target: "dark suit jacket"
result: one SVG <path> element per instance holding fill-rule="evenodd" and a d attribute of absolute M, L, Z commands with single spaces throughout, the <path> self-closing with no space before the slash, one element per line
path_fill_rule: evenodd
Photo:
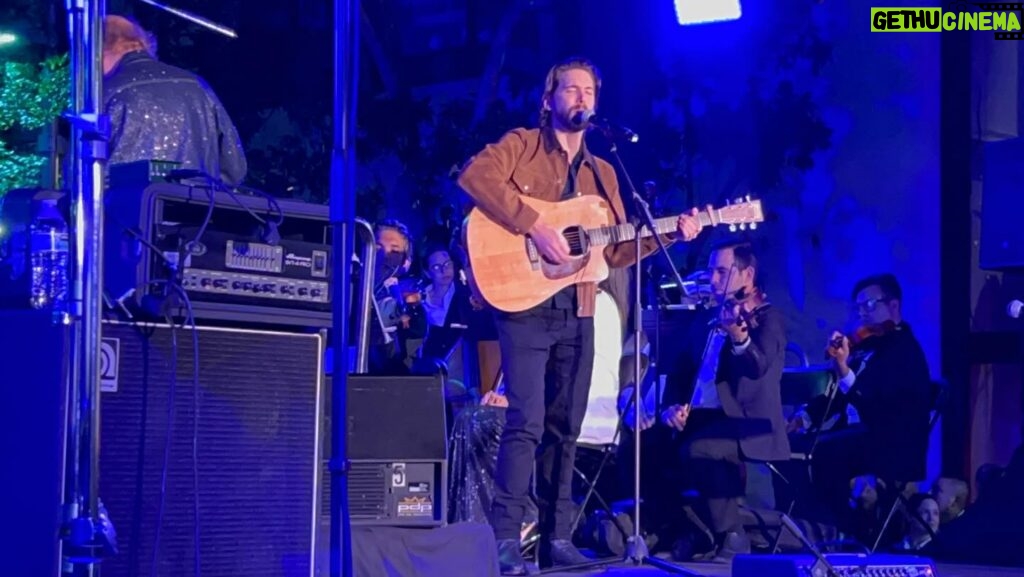
<path fill-rule="evenodd" d="M 871 471 L 888 479 L 911 481 L 923 479 L 926 475 L 928 428 L 934 393 L 927 363 L 923 350 L 907 323 L 902 323 L 893 331 L 881 336 L 869 338 L 854 348 L 850 363 L 851 368 L 857 375 L 855 383 L 847 395 L 838 390 L 827 417 L 840 413 L 839 428 L 846 424 L 845 410 L 848 404 L 855 408 L 867 433 L 866 440 Z M 825 396 L 814 398 L 808 405 L 807 411 L 815 425 L 822 423 L 828 400 Z"/>
<path fill-rule="evenodd" d="M 782 312 L 767 304 L 756 312 L 757 327 L 750 331 L 751 343 L 742 354 L 736 355 L 728 338 L 722 348 L 719 358 L 716 386 L 724 412 L 734 423 L 742 453 L 746 458 L 762 461 L 786 460 L 790 458 L 790 446 L 785 430 L 781 399 L 781 377 L 785 362 L 786 334 Z M 665 392 L 666 405 L 689 403 L 694 388 L 696 377 L 703 361 L 702 357 L 709 335 L 708 323 L 718 311 L 714 309 L 694 322 L 688 345 L 680 357 Z"/>

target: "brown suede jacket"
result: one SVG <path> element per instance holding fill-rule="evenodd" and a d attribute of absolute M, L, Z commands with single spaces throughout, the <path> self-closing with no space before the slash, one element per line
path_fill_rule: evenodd
<path fill-rule="evenodd" d="M 549 128 L 532 129 L 518 128 L 508 132 L 496 142 L 487 146 L 467 163 L 458 179 L 458 184 L 484 213 L 513 233 L 526 234 L 540 215 L 520 199 L 521 194 L 548 201 L 559 201 L 569 173 L 570 159 Z M 614 169 L 608 162 L 593 156 L 583 145 L 583 161 L 576 180 L 578 193 L 600 195 L 602 190 L 598 185 L 599 178 L 618 224 L 626 222 L 627 218 Z M 610 267 L 620 268 L 632 265 L 636 259 L 632 241 L 606 246 L 604 253 Z M 597 289 L 596 283 L 577 283 L 578 317 L 589 317 L 594 315 Z M 658 249 L 656 239 L 648 237 L 641 242 L 641 259 Z M 672 235 L 663 235 L 666 246 L 675 240 Z"/>

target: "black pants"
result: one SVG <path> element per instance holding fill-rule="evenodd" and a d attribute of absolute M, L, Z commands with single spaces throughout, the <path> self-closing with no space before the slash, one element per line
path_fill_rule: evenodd
<path fill-rule="evenodd" d="M 518 539 L 523 518 L 529 506 L 530 484 L 536 458 L 536 493 L 541 533 L 552 539 L 570 539 L 574 506 L 571 497 L 571 485 L 576 443 L 587 406 L 594 354 L 594 327 L 592 318 L 577 318 L 574 309 L 542 306 L 520 313 L 498 313 L 495 318 L 501 350 L 507 400 L 506 423 L 499 448 L 491 520 L 497 539 Z"/>
<path fill-rule="evenodd" d="M 690 416 L 686 429 L 690 434 L 683 443 L 681 453 L 687 475 L 706 503 L 709 525 L 717 536 L 730 532 L 743 532 L 739 514 L 739 499 L 745 492 L 742 462 L 737 434 L 730 426 L 730 422 L 722 410 L 695 409 Z"/>

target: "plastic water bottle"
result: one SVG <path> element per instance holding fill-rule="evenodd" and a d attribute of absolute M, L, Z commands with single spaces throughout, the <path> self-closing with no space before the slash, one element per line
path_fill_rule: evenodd
<path fill-rule="evenodd" d="M 31 303 L 32 308 L 53 310 L 55 320 L 66 312 L 69 294 L 69 233 L 67 223 L 61 214 L 55 200 L 44 200 L 35 219 L 30 227 Z"/>

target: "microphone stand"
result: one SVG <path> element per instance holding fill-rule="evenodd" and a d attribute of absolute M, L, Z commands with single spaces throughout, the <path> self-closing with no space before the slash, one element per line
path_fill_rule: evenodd
<path fill-rule="evenodd" d="M 332 451 L 329 462 L 330 488 L 330 533 L 329 576 L 334 577 L 352 577 L 354 568 L 348 490 L 349 463 L 347 441 L 347 397 L 350 344 L 351 262 L 356 234 L 361 230 L 373 233 L 355 219 L 355 136 L 359 67 L 359 26 L 360 0 L 333 0 L 334 19 L 333 66 L 333 131 L 330 178 L 330 222 L 332 229 L 332 260 L 336 278 L 333 297 L 332 345 L 334 350 L 331 395 L 331 431 Z M 364 269 L 360 311 L 364 329 L 366 325 L 366 310 L 371 294 L 373 269 Z M 359 355 L 360 365 L 364 364 L 366 357 L 361 345 Z"/>
<path fill-rule="evenodd" d="M 63 476 L 62 526 L 59 537 L 62 574 L 80 577 L 99 575 L 99 564 L 103 557 L 117 554 L 116 533 L 99 499 L 102 316 L 104 308 L 103 274 L 104 180 L 108 161 L 109 117 L 103 113 L 103 83 L 102 54 L 106 0 L 66 0 L 69 47 L 71 108 L 65 115 L 71 128 L 65 172 L 70 199 L 71 249 L 66 270 L 70 288 L 68 303 L 56 303 L 55 318 L 69 327 L 69 370 L 64 382 L 66 405 L 65 465 Z M 173 13 L 188 18 L 184 12 L 169 10 Z"/>
<path fill-rule="evenodd" d="M 642 292 L 643 286 L 643 274 L 641 264 L 643 231 L 645 227 L 654 237 L 680 287 L 683 287 L 683 279 L 668 254 L 666 245 L 659 235 L 648 203 L 637 191 L 619 154 L 615 135 L 609 130 L 594 126 L 604 134 L 610 145 L 610 152 L 622 175 L 633 202 L 640 222 L 634 222 L 634 240 L 636 262 L 634 268 L 633 313 L 633 331 L 634 347 L 639 349 L 643 327 Z M 675 565 L 667 561 L 651 556 L 648 548 L 641 534 L 640 509 L 641 475 L 641 432 L 638 425 L 642 422 L 641 375 L 641 363 L 637 361 L 634 365 L 634 384 L 632 406 L 634 413 L 634 504 L 633 535 L 627 539 L 625 560 L 635 565 L 647 564 L 671 573 L 699 577 L 700 574 Z"/>
<path fill-rule="evenodd" d="M 70 327 L 70 365 L 65 385 L 68 425 L 66 443 L 61 540 L 62 573 L 77 576 L 96 575 L 101 557 L 113 551 L 112 530 L 101 509 L 98 497 L 100 424 L 100 351 L 103 303 L 102 269 L 103 239 L 103 182 L 107 161 L 108 117 L 102 113 L 102 47 L 105 0 L 67 0 L 69 44 L 71 109 L 66 113 L 71 129 L 66 175 L 71 201 L 71 252 L 67 272 L 71 290 L 69 302 L 54 311 L 57 318 Z"/>

